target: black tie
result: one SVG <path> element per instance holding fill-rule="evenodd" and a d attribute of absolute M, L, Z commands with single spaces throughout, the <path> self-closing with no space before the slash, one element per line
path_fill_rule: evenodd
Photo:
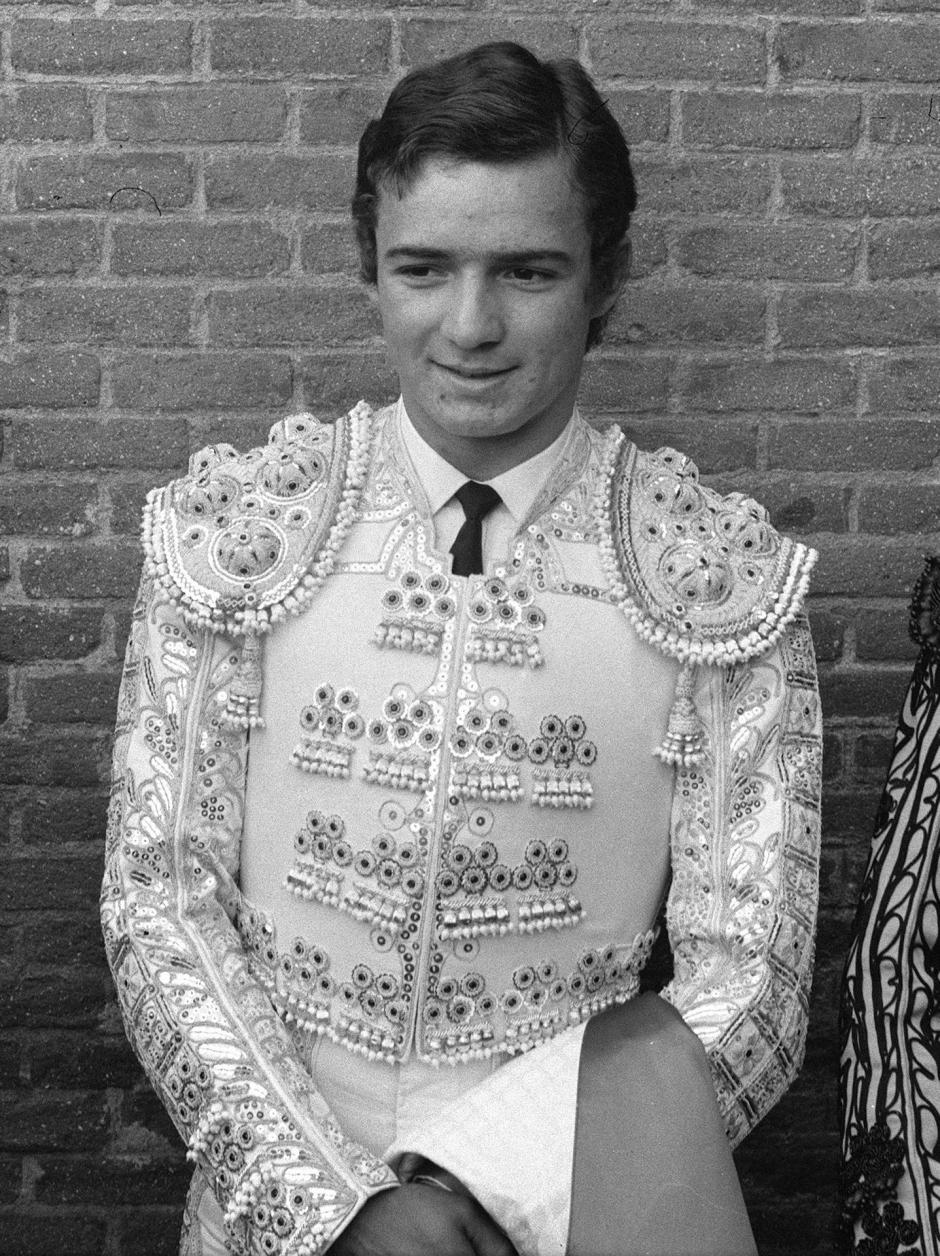
<path fill-rule="evenodd" d="M 482 523 L 484 518 L 501 500 L 498 492 L 489 485 L 467 480 L 455 494 L 464 511 L 465 521 L 461 527 L 450 550 L 453 560 L 453 574 L 465 576 L 481 573 L 483 569 L 482 548 Z"/>

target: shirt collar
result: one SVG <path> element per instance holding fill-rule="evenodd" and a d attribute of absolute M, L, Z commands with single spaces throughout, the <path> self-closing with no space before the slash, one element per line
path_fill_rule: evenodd
<path fill-rule="evenodd" d="M 516 466 L 487 481 L 497 492 L 516 523 L 521 524 L 525 519 L 539 492 L 555 465 L 570 433 L 577 409 L 559 435 L 548 447 Z M 427 499 L 432 517 L 445 505 L 468 478 L 433 449 L 418 432 L 407 413 L 403 400 L 399 398 L 398 411 L 402 440 Z"/>

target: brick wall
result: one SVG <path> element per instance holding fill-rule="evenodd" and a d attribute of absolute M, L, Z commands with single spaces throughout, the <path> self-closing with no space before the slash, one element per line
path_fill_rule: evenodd
<path fill-rule="evenodd" d="M 940 428 L 930 408 L 940 385 L 938 272 L 940 258 L 940 10 L 937 0 L 547 0 L 366 3 L 362 0 L 0 3 L 0 421 L 0 984 L 0 1251 L 38 1256 L 160 1256 L 174 1252 L 185 1170 L 175 1135 L 146 1088 L 123 1040 L 98 938 L 96 909 L 112 706 L 138 565 L 137 520 L 145 488 L 181 469 L 190 450 L 218 437 L 246 445 L 292 406 L 331 412 L 363 395 L 376 402 L 393 395 L 374 317 L 357 287 L 345 214 L 358 130 L 404 67 L 493 36 L 513 36 L 548 54 L 577 53 L 592 70 L 632 139 L 641 191 L 635 281 L 586 377 L 586 407 L 623 423 L 642 444 L 672 443 L 692 453 L 715 484 L 740 487 L 767 501 L 777 522 L 822 551 L 812 604 L 828 719 L 828 794 L 818 972 L 807 1066 L 798 1085 L 738 1157 L 762 1252 L 806 1256 L 828 1250 L 836 1160 L 834 1083 L 837 982 L 896 712 L 912 660 L 904 629 L 909 586 L 940 527 Z"/>

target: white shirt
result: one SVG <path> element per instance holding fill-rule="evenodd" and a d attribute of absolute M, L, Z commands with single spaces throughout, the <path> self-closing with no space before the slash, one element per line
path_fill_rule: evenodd
<path fill-rule="evenodd" d="M 484 564 L 507 556 L 510 543 L 527 516 L 562 452 L 574 419 L 574 414 L 557 438 L 545 449 L 510 469 L 484 482 L 499 492 L 501 502 L 483 519 L 482 540 Z M 469 478 L 444 459 L 416 430 L 400 398 L 397 416 L 404 445 L 426 496 L 435 532 L 436 547 L 441 552 L 448 553 L 465 519 L 463 508 L 454 495 Z"/>

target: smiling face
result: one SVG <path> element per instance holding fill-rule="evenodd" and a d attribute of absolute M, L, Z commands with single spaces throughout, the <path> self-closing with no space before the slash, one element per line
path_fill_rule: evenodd
<path fill-rule="evenodd" d="M 377 229 L 377 299 L 390 356 L 398 372 L 406 410 L 420 434 L 442 456 L 473 479 L 489 479 L 545 449 L 565 427 L 575 402 L 590 320 L 614 304 L 616 289 L 601 296 L 591 295 L 590 241 L 581 198 L 571 182 L 564 156 L 550 155 L 527 161 L 501 165 L 429 158 L 403 196 L 384 186 L 379 197 Z"/>

